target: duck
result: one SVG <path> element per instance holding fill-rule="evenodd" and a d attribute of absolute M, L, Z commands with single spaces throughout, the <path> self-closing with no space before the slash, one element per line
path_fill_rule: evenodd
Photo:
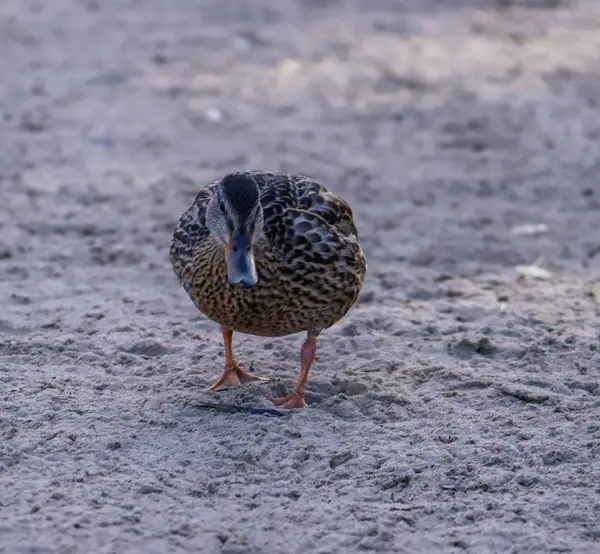
<path fill-rule="evenodd" d="M 355 304 L 365 279 L 367 266 L 350 205 L 342 198 L 312 178 L 302 175 L 253 170 L 227 173 L 201 188 L 192 204 L 181 216 L 174 231 L 170 248 L 170 258 L 174 273 L 196 307 L 208 318 L 220 326 L 224 344 L 225 368 L 218 380 L 206 390 L 210 391 L 254 381 L 268 381 L 239 365 L 232 352 L 233 332 L 264 337 L 278 337 L 305 332 L 306 337 L 300 349 L 300 374 L 291 393 L 271 400 L 280 409 L 306 408 L 305 386 L 317 349 L 317 337 L 342 319 Z"/>

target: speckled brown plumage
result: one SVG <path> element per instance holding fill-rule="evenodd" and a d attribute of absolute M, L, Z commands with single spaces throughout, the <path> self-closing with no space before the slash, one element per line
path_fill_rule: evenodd
<path fill-rule="evenodd" d="M 193 204 L 179 220 L 171 245 L 171 260 L 175 273 L 198 308 L 209 318 L 230 329 L 259 336 L 280 336 L 307 330 L 328 328 L 341 319 L 355 302 L 365 276 L 366 266 L 349 205 L 342 199 L 309 178 L 292 175 L 254 172 L 252 176 L 258 184 L 264 217 L 264 239 L 255 245 L 255 255 L 259 281 L 252 289 L 239 289 L 228 283 L 223 249 L 210 235 L 204 223 L 206 205 L 214 193 L 217 182 L 210 183 L 200 191 Z"/>
<path fill-rule="evenodd" d="M 258 280 L 257 285 L 247 289 L 235 287 L 228 280 L 224 248 L 210 233 L 206 224 L 207 207 L 221 181 L 212 182 L 202 189 L 191 206 L 182 216 L 176 228 L 171 247 L 171 259 L 174 271 L 198 309 L 209 318 L 228 329 L 261 336 L 281 336 L 308 330 L 312 338 L 340 320 L 356 301 L 366 273 L 366 262 L 359 244 L 351 209 L 345 201 L 312 179 L 303 176 L 262 172 L 242 172 L 242 178 L 251 178 L 257 185 L 263 217 L 263 232 L 253 246 Z"/>

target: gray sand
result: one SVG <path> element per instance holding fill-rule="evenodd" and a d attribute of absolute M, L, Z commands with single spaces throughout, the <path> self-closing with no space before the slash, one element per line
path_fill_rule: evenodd
<path fill-rule="evenodd" d="M 399 0 L 346 2 L 342 0 L 176 0 L 2 0 L 0 7 L 0 413 L 0 552 L 5 553 L 287 554 L 306 553 L 600 552 L 600 401 L 599 304 L 589 292 L 600 277 L 600 65 L 600 8 L 596 0 Z M 202 183 L 242 167 L 311 174 L 352 202 L 370 266 L 360 302 L 344 320 L 323 334 L 306 395 L 311 408 L 286 417 L 219 413 L 194 406 L 206 400 L 268 408 L 268 396 L 290 389 L 297 376 L 301 335 L 274 340 L 235 335 L 236 358 L 272 382 L 208 395 L 202 390 L 222 372 L 223 352 L 219 328 L 197 312 L 172 274 L 167 252 L 174 224 Z M 519 277 L 516 267 L 536 263 L 551 274 Z M 538 233 L 518 232 L 526 224 L 546 224 Z"/>

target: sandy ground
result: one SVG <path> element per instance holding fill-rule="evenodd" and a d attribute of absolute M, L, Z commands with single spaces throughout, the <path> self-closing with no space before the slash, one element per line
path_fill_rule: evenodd
<path fill-rule="evenodd" d="M 279 1 L 155 0 L 3 0 L 0 6 L 0 472 L 0 552 L 5 553 L 75 553 L 342 554 L 370 551 L 386 553 L 600 552 L 600 400 L 599 305 L 589 292 L 600 279 L 600 96 L 600 8 L 596 0 Z M 167 253 L 174 224 L 202 182 L 242 167 L 294 171 L 314 176 L 352 202 L 370 270 L 360 301 L 347 318 L 323 334 L 306 395 L 311 408 L 283 418 L 198 410 L 195 403 L 209 400 L 260 406 L 295 382 L 302 335 L 273 340 L 235 335 L 236 357 L 273 382 L 209 395 L 201 391 L 221 372 L 223 357 L 219 328 L 197 312 L 172 274 Z M 520 279 L 516 266 L 536 263 L 551 274 Z"/>

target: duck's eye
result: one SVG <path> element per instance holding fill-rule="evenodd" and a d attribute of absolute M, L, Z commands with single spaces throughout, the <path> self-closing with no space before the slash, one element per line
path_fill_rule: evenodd
<path fill-rule="evenodd" d="M 221 213 L 225 214 L 226 212 L 225 206 L 223 202 L 220 202 L 219 205 L 219 209 L 221 212 Z"/>

